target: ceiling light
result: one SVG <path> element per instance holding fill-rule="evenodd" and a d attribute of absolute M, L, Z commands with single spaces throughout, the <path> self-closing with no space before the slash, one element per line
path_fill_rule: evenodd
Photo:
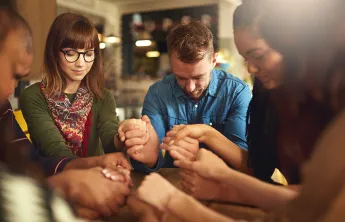
<path fill-rule="evenodd" d="M 153 43 L 149 40 L 139 40 L 137 41 L 136 41 L 135 45 L 139 47 L 149 46 Z"/>
<path fill-rule="evenodd" d="M 159 57 L 160 55 L 161 54 L 157 51 L 148 51 L 146 54 L 146 56 L 150 58 Z"/>

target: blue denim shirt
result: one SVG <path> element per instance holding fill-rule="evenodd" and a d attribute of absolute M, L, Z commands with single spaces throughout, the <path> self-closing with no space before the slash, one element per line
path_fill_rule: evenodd
<path fill-rule="evenodd" d="M 166 134 L 174 125 L 183 124 L 205 124 L 210 125 L 216 129 L 233 142 L 243 149 L 247 148 L 245 131 L 246 129 L 246 116 L 249 103 L 251 99 L 251 93 L 248 85 L 238 78 L 223 71 L 213 69 L 210 84 L 204 96 L 197 102 L 187 96 L 177 82 L 174 74 L 168 75 L 163 79 L 155 83 L 150 87 L 145 99 L 143 106 L 142 115 L 148 115 L 161 143 Z M 157 166 L 150 171 L 154 171 L 162 167 L 173 167 L 173 160 L 167 152 L 163 160 L 161 149 Z M 135 164 L 133 168 L 138 169 L 139 165 Z"/>

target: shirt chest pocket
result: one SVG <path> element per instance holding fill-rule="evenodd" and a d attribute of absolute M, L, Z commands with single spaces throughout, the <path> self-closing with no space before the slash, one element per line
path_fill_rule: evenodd
<path fill-rule="evenodd" d="M 226 116 L 225 114 L 223 115 L 214 115 L 203 117 L 203 120 L 204 124 L 210 125 L 218 131 L 222 133 L 223 133 L 225 129 L 226 120 Z"/>
<path fill-rule="evenodd" d="M 173 117 L 169 117 L 169 130 L 171 130 L 175 125 L 188 124 L 187 120 L 185 119 L 178 119 Z"/>

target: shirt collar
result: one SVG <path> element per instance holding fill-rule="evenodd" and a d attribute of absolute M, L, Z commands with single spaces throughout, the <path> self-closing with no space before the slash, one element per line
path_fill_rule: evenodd
<path fill-rule="evenodd" d="M 206 91 L 206 94 L 208 94 L 211 96 L 216 96 L 218 82 L 217 73 L 217 72 L 214 68 L 211 72 L 211 78 L 209 86 Z M 173 74 L 174 76 L 174 94 L 177 98 L 182 96 L 186 96 L 187 97 L 185 93 L 182 88 L 181 88 L 177 82 L 175 74 Z"/>
<path fill-rule="evenodd" d="M 206 92 L 207 93 L 212 96 L 215 97 L 217 92 L 218 79 L 217 72 L 215 69 L 213 69 L 211 74 L 211 78 L 209 86 Z"/>
<path fill-rule="evenodd" d="M 177 82 L 176 77 L 175 73 L 174 75 L 173 73 L 174 77 L 174 94 L 176 98 L 183 97 L 181 96 L 186 96 L 183 90 Z"/>

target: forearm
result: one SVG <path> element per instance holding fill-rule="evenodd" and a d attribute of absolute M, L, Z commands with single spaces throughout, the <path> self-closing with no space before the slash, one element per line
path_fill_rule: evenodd
<path fill-rule="evenodd" d="M 250 201 L 246 199 L 244 195 L 239 192 L 234 186 L 227 184 L 222 183 L 221 185 L 220 183 L 219 193 L 216 197 L 215 200 L 227 202 L 230 202 L 242 204 L 248 204 L 249 202 Z"/>
<path fill-rule="evenodd" d="M 301 188 L 301 185 L 295 184 L 293 185 L 287 185 L 286 188 L 287 188 L 294 191 L 299 192 Z"/>
<path fill-rule="evenodd" d="M 102 165 L 99 163 L 101 163 L 104 156 L 93 156 L 95 157 L 79 158 L 72 160 L 68 163 L 66 165 L 64 168 L 64 172 L 65 170 L 76 169 L 87 169 L 99 166 Z"/>
<path fill-rule="evenodd" d="M 247 202 L 246 204 L 252 205 L 258 207 L 262 209 L 269 210 L 285 203 L 296 197 L 298 194 L 298 192 L 283 186 L 279 186 L 266 183 L 255 178 L 251 176 L 235 171 L 231 169 L 228 169 L 227 172 L 221 174 L 218 181 L 228 184 L 236 189 L 242 197 Z"/>
<path fill-rule="evenodd" d="M 227 138 L 215 129 L 211 127 L 210 126 L 206 134 L 202 137 L 200 142 L 204 143 L 211 149 L 216 153 L 226 162 L 238 170 L 245 173 L 249 173 L 250 171 L 248 167 L 247 168 L 248 155 L 248 151 L 241 148 Z"/>
<path fill-rule="evenodd" d="M 202 221 L 228 221 L 226 222 L 232 221 L 234 221 L 208 208 L 190 196 L 178 190 L 177 190 L 175 195 L 172 196 L 168 203 L 167 207 L 169 212 L 179 218 L 183 221 L 193 221 L 197 222 Z"/>

